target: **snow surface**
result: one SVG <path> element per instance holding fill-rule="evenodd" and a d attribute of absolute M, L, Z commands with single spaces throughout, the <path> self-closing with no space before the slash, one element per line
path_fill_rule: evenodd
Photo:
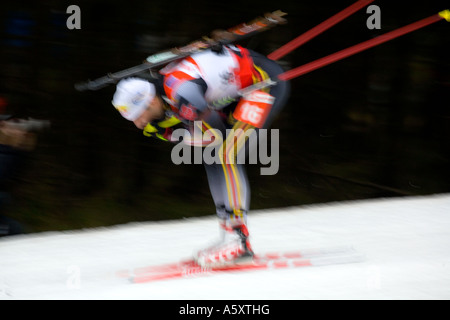
<path fill-rule="evenodd" d="M 450 194 L 442 194 L 423 197 L 384 199 L 296 207 L 277 210 L 252 212 L 248 219 L 255 252 L 303 250 L 314 248 L 333 248 L 337 246 L 351 246 L 365 255 L 365 260 L 357 263 L 288 269 L 219 274 L 193 278 L 168 280 L 134 285 L 116 275 L 119 270 L 176 262 L 191 255 L 197 249 L 204 247 L 219 234 L 215 217 L 189 219 L 167 222 L 133 223 L 111 227 L 67 232 L 51 232 L 0 238 L 0 299 L 143 299 L 192 300 L 201 299 L 264 300 L 295 299 L 450 299 Z"/>

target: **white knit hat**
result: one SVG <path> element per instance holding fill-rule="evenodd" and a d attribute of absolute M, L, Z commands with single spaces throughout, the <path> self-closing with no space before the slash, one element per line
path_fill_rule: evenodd
<path fill-rule="evenodd" d="M 122 80 L 117 84 L 116 91 L 113 97 L 112 104 L 120 113 L 125 119 L 132 121 L 136 120 L 146 109 L 155 96 L 155 89 L 154 85 L 144 80 L 136 78 L 128 78 Z"/>

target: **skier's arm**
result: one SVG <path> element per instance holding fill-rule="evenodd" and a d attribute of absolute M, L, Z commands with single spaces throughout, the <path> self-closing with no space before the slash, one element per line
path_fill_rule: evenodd
<path fill-rule="evenodd" d="M 201 116 L 204 111 L 208 110 L 208 105 L 204 96 L 207 86 L 205 81 L 201 78 L 184 81 L 178 85 L 175 95 L 175 102 L 174 106 L 176 111 L 173 116 L 162 121 L 157 121 L 147 124 L 143 132 L 145 136 L 155 137 L 165 141 L 171 141 L 171 135 L 173 131 L 173 127 L 181 123 L 190 128 L 195 120 L 201 120 Z"/>
<path fill-rule="evenodd" d="M 205 94 L 207 87 L 206 82 L 202 79 L 196 79 L 183 82 L 177 89 L 175 98 L 176 102 L 175 106 L 178 110 L 177 116 L 184 122 L 191 122 L 200 119 L 201 114 L 208 109 L 208 104 L 205 98 Z"/>
<path fill-rule="evenodd" d="M 182 122 L 189 127 L 194 121 L 201 119 L 201 114 L 209 108 L 204 96 L 207 87 L 206 82 L 202 79 L 194 79 L 192 80 L 182 82 L 177 89 L 175 96 L 175 104 L 174 106 L 177 111 L 172 117 L 163 121 L 155 121 L 148 124 L 144 129 L 144 136 L 153 136 L 165 141 L 170 141 L 170 137 L 172 132 L 172 127 Z"/>
<path fill-rule="evenodd" d="M 173 131 L 173 127 L 177 125 L 181 122 L 177 117 L 172 116 L 161 121 L 154 121 L 148 124 L 144 129 L 143 133 L 145 136 L 158 138 L 164 141 L 170 141 L 170 138 Z"/>

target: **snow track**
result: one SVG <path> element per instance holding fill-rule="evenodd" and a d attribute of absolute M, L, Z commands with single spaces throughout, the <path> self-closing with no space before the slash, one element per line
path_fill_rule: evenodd
<path fill-rule="evenodd" d="M 133 284 L 117 276 L 117 271 L 174 262 L 187 258 L 197 249 L 214 240 L 218 233 L 218 227 L 214 217 L 189 219 L 167 222 L 132 223 L 113 227 L 64 232 L 50 232 L 0 238 L 0 299 L 168 299 L 173 300 L 194 299 L 271 299 L 450 299 L 450 194 L 420 197 L 384 199 L 296 207 L 249 213 L 249 226 L 255 251 L 289 251 L 350 246 L 366 256 L 364 262 L 318 267 L 242 272 L 138 284 Z"/>

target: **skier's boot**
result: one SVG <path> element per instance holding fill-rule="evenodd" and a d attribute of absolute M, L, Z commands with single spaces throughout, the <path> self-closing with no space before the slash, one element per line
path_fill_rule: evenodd
<path fill-rule="evenodd" d="M 220 227 L 222 235 L 219 242 L 209 247 L 198 252 L 195 258 L 198 264 L 203 267 L 217 268 L 224 266 L 249 262 L 253 256 L 253 251 L 249 239 L 249 233 L 245 223 L 231 224 L 229 220 L 222 220 L 220 223 Z"/>

